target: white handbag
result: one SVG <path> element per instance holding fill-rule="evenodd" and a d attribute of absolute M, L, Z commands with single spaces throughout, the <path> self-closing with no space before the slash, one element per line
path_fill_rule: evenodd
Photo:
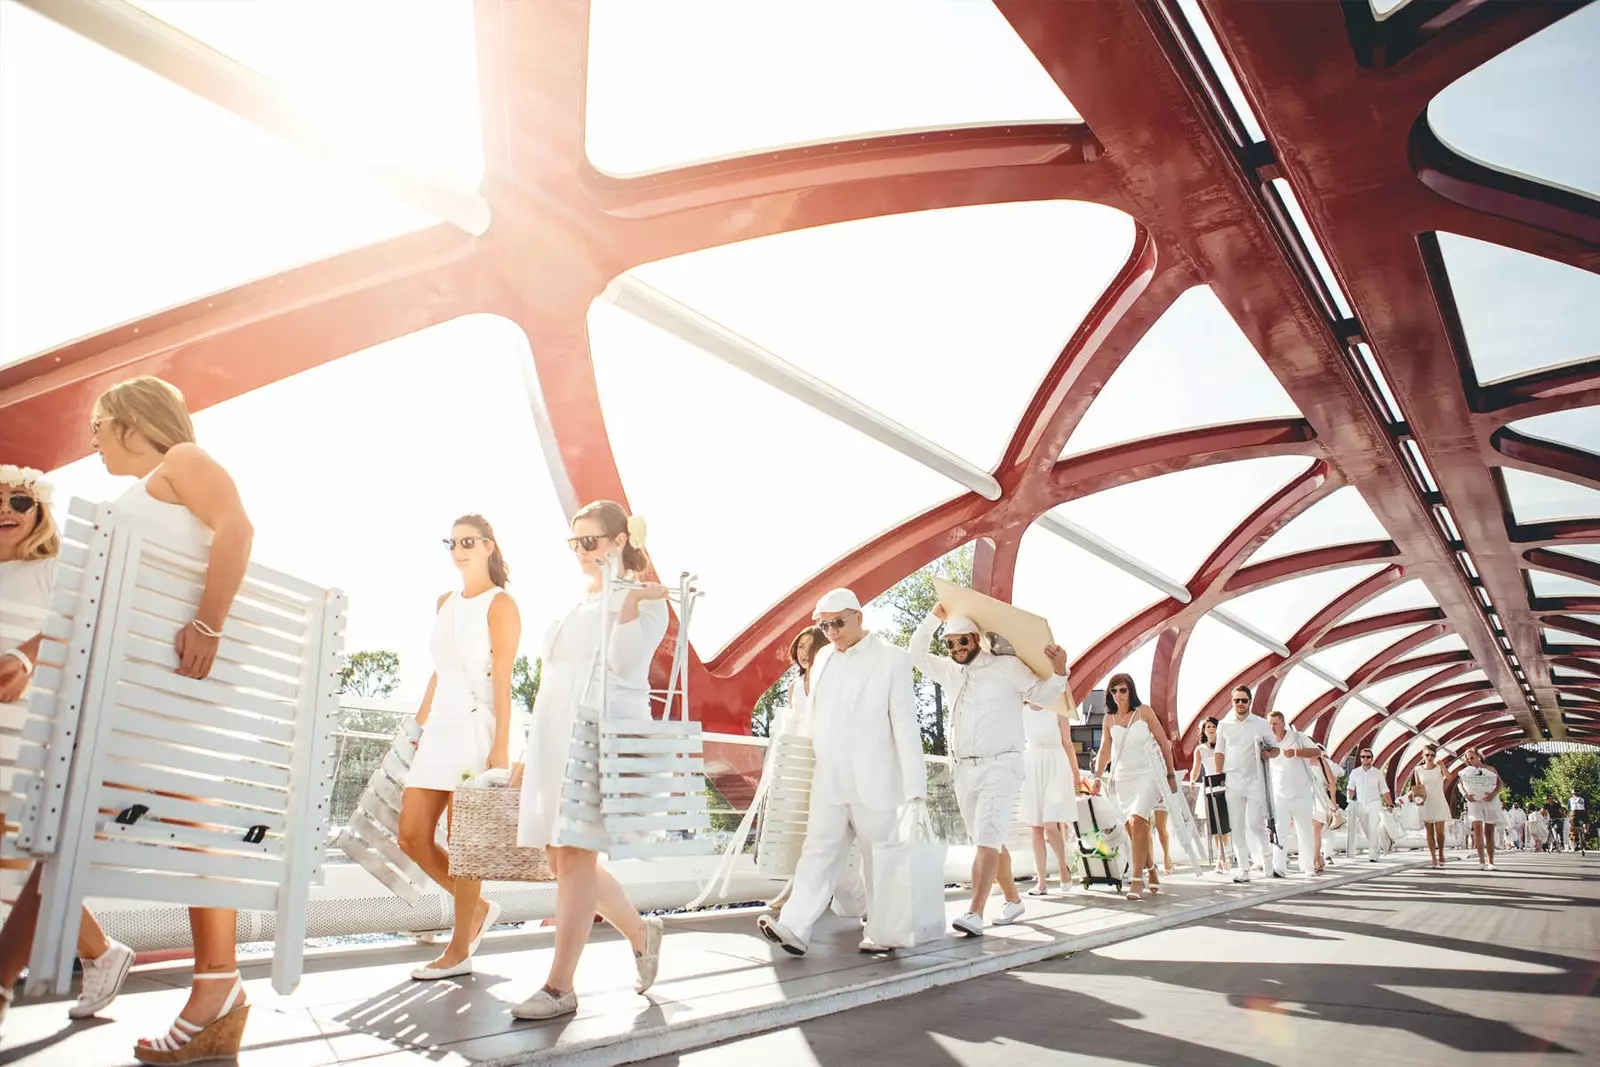
<path fill-rule="evenodd" d="M 914 801 L 902 810 L 897 843 L 873 849 L 872 862 L 873 881 L 868 914 L 867 936 L 882 947 L 908 948 L 944 937 L 946 925 L 943 872 L 946 846 L 936 841 L 929 827 L 925 802 Z"/>

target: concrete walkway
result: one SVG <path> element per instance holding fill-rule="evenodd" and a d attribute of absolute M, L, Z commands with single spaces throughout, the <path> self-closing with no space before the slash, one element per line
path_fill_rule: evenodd
<path fill-rule="evenodd" d="M 669 918 L 660 978 L 648 998 L 632 994 L 633 964 L 626 944 L 599 927 L 577 975 L 582 1005 L 577 1016 L 543 1025 L 516 1022 L 506 1009 L 540 987 L 552 954 L 549 931 L 496 931 L 484 942 L 473 977 L 426 984 L 412 982 L 407 972 L 438 950 L 412 945 L 308 954 L 305 979 L 294 995 L 280 998 L 271 991 L 264 963 L 245 968 L 252 1010 L 241 1067 L 306 1067 L 357 1062 L 375 1067 L 494 1067 L 556 1060 L 572 1066 L 631 1062 L 849 1012 L 900 998 L 973 979 L 1192 922 L 1209 920 L 1274 900 L 1396 871 L 1419 860 L 1407 852 L 1384 864 L 1341 863 L 1320 879 L 1261 880 L 1242 888 L 1209 876 L 1169 875 L 1161 897 L 1132 903 L 1103 890 L 1030 900 L 1024 922 L 977 939 L 944 940 L 884 958 L 859 954 L 860 923 L 830 916 L 819 926 L 807 957 L 790 958 L 755 933 L 756 908 Z M 161 1033 L 184 1002 L 190 969 L 185 965 L 140 968 L 102 1019 L 70 1024 L 61 1001 L 19 1004 L 11 1010 L 0 1038 L 0 1061 L 30 1067 L 81 1064 L 103 1067 L 130 1062 L 136 1038 Z M 954 892 L 946 903 L 951 918 L 966 908 Z"/>
<path fill-rule="evenodd" d="M 657 1067 L 746 1067 L 753 1063 L 802 1067 L 871 1064 L 875 1067 L 1050 1067 L 1091 1064 L 1232 1067 L 1375 1064 L 1486 1067 L 1600 1063 L 1600 856 L 1513 855 L 1488 874 L 1463 861 L 1442 872 L 1424 868 L 1255 906 L 1046 963 L 842 1014 L 651 1064 Z"/>

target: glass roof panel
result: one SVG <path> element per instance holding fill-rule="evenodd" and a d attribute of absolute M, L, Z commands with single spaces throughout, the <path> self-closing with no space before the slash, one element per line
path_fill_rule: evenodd
<path fill-rule="evenodd" d="M 1591 596 L 1600 595 L 1600 584 L 1530 568 L 1527 573 L 1535 595 L 1539 597 Z"/>
<path fill-rule="evenodd" d="M 1150 691 L 1150 684 L 1157 641 L 1151 637 L 1107 672 L 1089 688 L 1080 690 L 1081 686 L 1076 681 L 1071 684 L 1076 698 L 1080 703 L 1092 689 L 1105 690 L 1110 678 L 1119 673 L 1127 673 L 1133 677 L 1141 699 L 1148 703 Z"/>
<path fill-rule="evenodd" d="M 512 586 L 522 619 L 522 652 L 536 658 L 547 627 L 582 595 L 582 579 L 565 544 L 567 521 L 546 469 L 524 376 L 531 363 L 527 339 L 514 322 L 482 313 L 456 319 L 351 355 L 199 411 L 193 417 L 199 442 L 232 473 L 254 524 L 254 559 L 298 577 L 344 590 L 349 595 L 347 650 L 391 650 L 400 657 L 400 699 L 419 700 L 432 673 L 429 640 L 436 596 L 461 584 L 441 543 L 456 516 L 477 511 L 490 520 L 512 568 Z M 109 476 L 93 454 L 53 473 L 57 499 L 111 500 L 127 490 L 131 480 Z M 495 462 L 467 462 L 439 441 L 469 439 Z M 308 515 L 338 516 L 338 536 L 324 536 L 305 522 Z M 308 471 L 328 472 L 330 455 L 355 476 L 306 477 Z"/>
<path fill-rule="evenodd" d="M 1361 696 L 1372 703 L 1387 708 L 1389 704 L 1408 690 L 1440 670 L 1437 666 L 1414 670 L 1365 686 L 1360 691 Z"/>
<path fill-rule="evenodd" d="M 1078 657 L 1119 625 L 1165 597 L 1161 591 L 1034 524 L 1022 536 L 1014 581 L 1013 604 L 1048 619 L 1056 642 L 1066 650 L 1070 661 Z M 1085 610 L 1084 605 L 1094 605 L 1093 610 Z"/>
<path fill-rule="evenodd" d="M 1122 266 L 1132 247 L 1135 225 L 1122 212 L 1095 204 L 1050 201 L 977 206 L 885 216 L 791 232 L 713 248 L 634 268 L 639 279 L 985 470 L 997 464 L 1030 399 L 1081 320 Z"/>
<path fill-rule="evenodd" d="M 1370 0 L 1370 5 L 1375 18 L 1380 21 L 1385 20 L 1406 5 L 1411 0 Z"/>
<path fill-rule="evenodd" d="M 1333 719 L 1328 734 L 1328 743 L 1325 747 L 1330 754 L 1338 749 L 1343 743 L 1357 728 L 1379 712 L 1366 704 L 1355 700 L 1349 700 L 1339 708 Z"/>
<path fill-rule="evenodd" d="M 1389 535 L 1354 486 L 1346 486 L 1336 490 L 1307 510 L 1273 535 L 1250 557 L 1249 562 L 1256 563 L 1322 547 L 1389 539 Z"/>
<path fill-rule="evenodd" d="M 438 221 L 243 120 L 15 3 L 0 4 L 0 242 L 0 365 L 147 314 L 272 274 L 433 224 Z"/>
<path fill-rule="evenodd" d="M 1338 568 L 1282 581 L 1228 600 L 1224 605 L 1227 611 L 1282 641 L 1287 641 L 1310 619 L 1335 599 L 1367 577 L 1383 569 L 1383 563 Z"/>
<path fill-rule="evenodd" d="M 1267 139 L 1250 103 L 1198 0 L 1178 0 L 1179 10 L 1192 29 L 1203 53 L 1215 72 L 1225 94 L 1238 114 L 1245 133 L 1252 142 L 1262 142 Z"/>
<path fill-rule="evenodd" d="M 991 2 L 912 4 L 883 0 L 815 0 L 800 6 L 749 4 L 734 0 L 665 4 L 644 0 L 592 0 L 589 29 L 586 152 L 595 168 L 615 176 L 631 176 L 772 150 L 878 135 L 930 129 L 1028 123 L 1080 123 L 1080 115 Z"/>
<path fill-rule="evenodd" d="M 1443 697 L 1424 701 L 1401 713 L 1397 718 L 1413 725 L 1419 725 L 1426 716 L 1449 703 L 1455 697 Z"/>
<path fill-rule="evenodd" d="M 1548 522 L 1600 516 L 1600 491 L 1569 481 L 1504 466 L 1501 471 L 1514 516 L 1518 523 Z"/>
<path fill-rule="evenodd" d="M 1546 640 L 1552 644 L 1559 645 L 1600 645 L 1600 640 L 1557 627 L 1545 627 L 1542 632 Z"/>
<path fill-rule="evenodd" d="M 960 491 L 957 484 L 600 299 L 590 307 L 588 325 L 599 395 L 614 456 L 632 509 L 651 520 L 651 550 L 662 575 L 690 569 L 701 575 L 707 593 L 696 610 L 692 639 L 703 656 L 710 658 L 781 597 L 850 549 Z M 772 474 L 792 467 L 795 443 L 827 438 L 849 457 L 850 477 L 796 481 Z M 758 537 L 728 538 L 729 486 L 737 486 L 738 512 L 772 517 Z M 791 521 L 798 491 L 827 522 Z M 717 397 L 717 418 L 688 417 L 709 396 Z M 715 470 L 717 478 L 693 477 L 691 472 Z M 670 413 L 685 412 L 664 432 Z"/>
<path fill-rule="evenodd" d="M 277 82 L 289 100 L 322 121 L 335 125 L 343 137 L 360 142 L 364 152 L 417 172 L 432 172 L 458 188 L 476 188 L 482 180 L 484 165 L 476 56 L 476 28 L 472 0 L 273 0 L 132 0 L 136 5 L 188 35 Z"/>
<path fill-rule="evenodd" d="M 1270 710 L 1283 712 L 1290 722 L 1314 700 L 1326 693 L 1332 688 L 1328 682 L 1305 668 L 1297 666 L 1289 671 L 1276 690 Z"/>
<path fill-rule="evenodd" d="M 1139 341 L 1110 378 L 1067 442 L 1063 455 L 1073 455 L 1148 436 L 1211 425 L 1270 418 L 1295 417 L 1301 413 L 1211 289 L 1201 285 L 1184 292 Z"/>
<path fill-rule="evenodd" d="M 1181 584 L 1187 581 L 1224 538 L 1266 500 L 1312 464 L 1305 457 L 1266 457 L 1219 464 L 1157 476 L 1121 485 L 1056 507 L 1053 513 L 1083 527 Z M 1180 529 L 1158 518 L 1171 515 L 1185 516 Z"/>
<path fill-rule="evenodd" d="M 1594 453 L 1600 454 L 1600 407 L 1591 405 L 1546 414 L 1509 423 L 1508 428 L 1522 434 Z"/>
<path fill-rule="evenodd" d="M 1566 555 L 1594 562 L 1600 562 L 1600 544 L 1573 544 L 1564 546 L 1556 553 Z"/>
<path fill-rule="evenodd" d="M 1406 654 L 1406 658 L 1436 654 L 1444 652 L 1467 650 L 1468 646 L 1462 637 L 1456 633 L 1449 633 L 1420 646 Z"/>
<path fill-rule="evenodd" d="M 1600 196 L 1600 118 L 1592 108 L 1570 106 L 1575 101 L 1600 99 L 1600 65 L 1593 60 L 1600 47 L 1600 10 L 1591 6 L 1577 11 L 1478 66 L 1439 93 L 1428 107 L 1428 121 L 1440 140 L 1465 157 L 1506 173 L 1521 175 L 1591 196 Z"/>
<path fill-rule="evenodd" d="M 1311 655 L 1308 659 L 1322 669 L 1335 676 L 1347 680 L 1353 672 L 1388 647 L 1421 629 L 1422 624 L 1380 631 L 1340 643 Z"/>
<path fill-rule="evenodd" d="M 1272 654 L 1271 650 L 1244 636 L 1208 614 L 1195 624 L 1182 658 L 1177 689 L 1177 710 L 1180 729 L 1186 731 L 1209 699 L 1240 672 L 1259 660 Z"/>
<path fill-rule="evenodd" d="M 1600 298 L 1600 275 L 1525 252 L 1441 231 L 1437 235 L 1476 376 L 1482 385 L 1593 357 L 1600 352 L 1600 317 L 1592 313 Z"/>
<path fill-rule="evenodd" d="M 1437 602 L 1421 579 L 1411 579 L 1389 589 L 1356 609 L 1341 621 L 1348 622 L 1371 618 L 1395 612 L 1425 607 L 1438 607 Z"/>
<path fill-rule="evenodd" d="M 1404 736 L 1412 736 L 1413 732 L 1397 717 L 1385 723 L 1379 730 L 1373 745 L 1375 752 L 1375 756 L 1382 754 L 1387 747 Z"/>

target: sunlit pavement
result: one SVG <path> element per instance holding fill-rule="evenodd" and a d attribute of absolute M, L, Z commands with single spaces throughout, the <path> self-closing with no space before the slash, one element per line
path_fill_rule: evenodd
<path fill-rule="evenodd" d="M 1444 872 L 1421 868 L 1248 908 L 1056 960 L 841 1014 L 652 1064 L 715 1067 L 739 1064 L 1006 1067 L 1087 1063 L 1231 1067 L 1255 1064 L 1422 1064 L 1460 1067 L 1600 1062 L 1600 858 L 1569 855 L 1512 854 L 1493 872 L 1478 872 L 1475 862 L 1452 862 Z"/>
<path fill-rule="evenodd" d="M 755 933 L 756 908 L 670 918 L 659 981 L 648 998 L 634 995 L 631 953 L 601 927 L 578 972 L 579 1014 L 544 1025 L 515 1022 L 506 1009 L 539 988 L 550 962 L 550 931 L 492 933 L 471 977 L 426 984 L 410 981 L 408 971 L 438 950 L 412 945 L 308 955 L 305 979 L 292 998 L 273 995 L 263 963 L 245 967 L 252 1004 L 242 1067 L 360 1062 L 380 1067 L 499 1065 L 553 1061 L 571 1065 L 632 1062 L 770 1031 L 779 1032 L 685 1057 L 691 1063 L 719 1064 L 757 1052 L 771 1062 L 986 1062 L 996 1048 L 1059 1058 L 1056 1047 L 1107 1054 L 1112 1040 L 1143 1042 L 1155 1051 L 1133 1062 L 1178 1063 L 1196 1055 L 1262 1057 L 1262 1047 L 1287 1057 L 1290 1038 L 1321 1017 L 1307 1040 L 1329 1040 L 1324 1009 L 1304 1008 L 1287 989 L 1310 974 L 1328 975 L 1405 1019 L 1474 980 L 1484 982 L 1483 1006 L 1447 1009 L 1487 1012 L 1513 988 L 1552 989 L 1577 997 L 1570 962 L 1531 954 L 1526 938 L 1548 938 L 1547 953 L 1578 941 L 1575 863 L 1529 861 L 1515 866 L 1545 875 L 1403 872 L 1421 856 L 1408 851 L 1378 864 L 1342 862 L 1321 879 L 1257 880 L 1246 888 L 1192 873 L 1168 876 L 1161 898 L 1130 903 L 1103 889 L 1029 901 L 1025 920 L 979 939 L 940 941 L 883 959 L 858 953 L 859 922 L 829 916 L 819 926 L 807 957 L 789 958 Z M 140 968 L 103 1019 L 70 1024 L 59 1001 L 14 1006 L 0 1035 L 0 1060 L 29 1067 L 128 1064 L 136 1038 L 161 1033 L 185 1000 L 187 965 Z M 1460 940 L 1470 920 L 1515 950 L 1479 950 Z M 1404 956 L 1416 961 L 1380 994 L 1366 960 L 1386 971 Z M 1429 936 L 1407 943 L 1385 942 L 1386 926 L 1398 917 Z M 1227 950 L 1262 962 L 1216 964 Z M 966 909 L 954 891 L 946 901 L 950 917 Z M 1342 1024 L 1371 1014 L 1365 1007 L 1335 1017 Z M 1098 947 L 1065 963 L 1030 965 Z M 1432 918 L 1419 906 L 1430 900 L 1443 905 Z M 1182 930 L 1137 939 L 1182 923 Z"/>

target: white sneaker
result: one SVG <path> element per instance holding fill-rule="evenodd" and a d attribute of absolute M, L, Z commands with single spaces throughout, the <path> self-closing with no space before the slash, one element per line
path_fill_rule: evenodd
<path fill-rule="evenodd" d="M 984 919 L 978 914 L 970 911 L 952 921 L 952 927 L 958 931 L 973 937 L 982 936 L 984 931 Z"/>
<path fill-rule="evenodd" d="M 78 1001 L 67 1010 L 71 1019 L 89 1018 L 109 1005 L 119 994 L 134 961 L 135 953 L 128 945 L 112 940 L 107 951 L 98 958 L 81 960 L 83 976 L 81 993 Z"/>
<path fill-rule="evenodd" d="M 761 916 L 757 921 L 758 929 L 766 939 L 792 955 L 799 956 L 804 955 L 808 948 L 807 943 L 794 934 L 780 923 L 768 916 Z"/>
<path fill-rule="evenodd" d="M 1004 926 L 1013 924 L 1025 914 L 1026 908 L 1023 902 L 1019 901 L 1006 901 L 1003 905 L 1000 916 L 992 925 Z"/>
<path fill-rule="evenodd" d="M 1496 869 L 1495 865 L 1492 861 L 1486 864 L 1486 869 L 1489 871 L 1495 871 Z"/>
<path fill-rule="evenodd" d="M 1251 881 L 1251 877 L 1249 871 L 1245 870 L 1240 870 L 1234 874 L 1232 881 L 1236 884 L 1247 884 Z"/>
<path fill-rule="evenodd" d="M 1478 869 L 1481 871 L 1488 870 L 1488 865 L 1482 861 L 1478 865 Z"/>

